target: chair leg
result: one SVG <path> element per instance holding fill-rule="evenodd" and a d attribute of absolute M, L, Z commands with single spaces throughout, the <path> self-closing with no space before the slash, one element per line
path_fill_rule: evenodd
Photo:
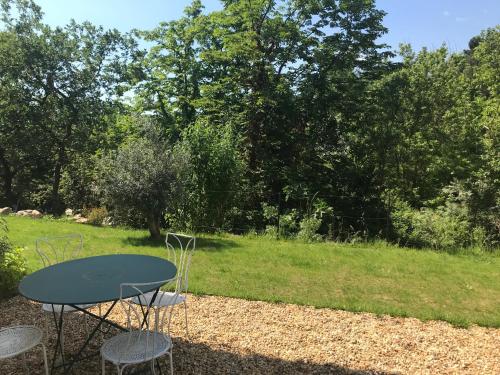
<path fill-rule="evenodd" d="M 117 364 L 118 374 L 121 375 L 124 373 L 126 367 L 131 366 L 128 364 L 126 364 L 121 367 L 119 366 L 121 365 Z"/>
<path fill-rule="evenodd" d="M 48 343 L 49 335 L 49 317 L 48 313 L 43 313 L 44 317 L 44 324 L 45 332 L 45 336 Z"/>
<path fill-rule="evenodd" d="M 152 360 L 151 361 L 151 371 L 153 375 L 156 375 L 155 366 L 155 359 L 154 359 Z"/>
<path fill-rule="evenodd" d="M 30 373 L 29 368 L 27 362 L 26 356 L 26 352 L 25 352 L 22 354 L 23 358 L 23 365 L 27 374 L 29 374 Z"/>
<path fill-rule="evenodd" d="M 170 371 L 171 375 L 173 375 L 174 371 L 173 366 L 173 360 L 172 351 L 171 349 L 169 353 L 170 361 Z"/>
<path fill-rule="evenodd" d="M 105 360 L 106 359 L 102 358 L 101 363 L 101 371 L 102 375 L 105 375 Z"/>
<path fill-rule="evenodd" d="M 188 324 L 187 309 L 187 303 L 185 299 L 184 302 L 184 307 L 185 319 L 185 323 L 186 335 L 189 340 Z"/>
<path fill-rule="evenodd" d="M 41 344 L 43 355 L 44 362 L 45 374 L 48 375 L 49 375 L 48 363 L 47 358 L 46 348 L 42 341 Z"/>
<path fill-rule="evenodd" d="M 102 309 L 101 304 L 98 304 L 98 311 L 99 317 L 102 317 Z M 100 329 L 101 336 L 101 340 L 104 341 L 105 339 L 104 334 L 104 330 L 102 329 Z"/>

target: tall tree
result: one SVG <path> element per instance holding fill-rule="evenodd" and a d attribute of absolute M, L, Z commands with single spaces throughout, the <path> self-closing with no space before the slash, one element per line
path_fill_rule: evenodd
<path fill-rule="evenodd" d="M 73 153 L 87 152 L 95 149 L 98 136 L 102 131 L 108 118 L 112 114 L 117 103 L 116 97 L 123 93 L 127 62 L 133 41 L 114 30 L 107 31 L 100 27 L 96 27 L 88 23 L 78 24 L 73 21 L 64 28 L 51 28 L 41 22 L 41 13 L 38 7 L 29 1 L 12 1 L 2 0 L 4 31 L 14 39 L 20 55 L 24 57 L 22 69 L 15 65 L 3 67 L 14 71 L 10 76 L 17 76 L 17 80 L 9 81 L 12 85 L 23 90 L 24 101 L 28 102 L 32 115 L 29 122 L 41 133 L 45 133 L 43 155 L 51 164 L 51 184 L 47 207 L 57 214 L 63 206 L 59 196 L 59 190 L 62 172 Z M 17 132 L 31 129 L 11 127 L 16 128 Z M 18 11 L 12 12 L 12 4 Z"/>
<path fill-rule="evenodd" d="M 171 141 L 178 140 L 181 130 L 194 123 L 196 116 L 196 111 L 193 104 L 194 100 L 200 97 L 201 69 L 199 58 L 199 47 L 196 43 L 197 33 L 198 31 L 195 26 L 197 20 L 200 16 L 203 8 L 199 0 L 195 0 L 191 5 L 185 9 L 185 16 L 178 20 L 161 23 L 155 30 L 138 32 L 145 40 L 154 44 L 141 61 L 136 78 L 138 80 L 136 88 L 138 95 L 137 103 L 142 111 L 154 111 L 164 127 Z"/>

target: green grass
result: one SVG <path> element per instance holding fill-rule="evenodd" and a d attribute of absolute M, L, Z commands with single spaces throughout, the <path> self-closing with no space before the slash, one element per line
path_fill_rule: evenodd
<path fill-rule="evenodd" d="M 412 316 L 423 320 L 434 319 L 445 320 L 462 327 L 473 323 L 485 326 L 500 327 L 500 259 L 498 255 L 484 253 L 454 255 L 423 250 L 402 249 L 382 243 L 350 245 L 333 243 L 305 244 L 295 241 L 280 241 L 259 237 L 224 235 L 200 235 L 197 251 L 194 256 L 190 276 L 190 290 L 195 293 L 237 297 L 255 300 L 283 302 L 399 316 Z M 9 235 L 14 245 L 26 247 L 25 253 L 31 271 L 40 268 L 41 264 L 34 251 L 34 239 L 41 236 L 78 232 L 84 236 L 84 252 L 87 256 L 99 254 L 126 253 L 138 253 L 159 256 L 165 255 L 163 242 L 149 241 L 146 231 L 117 228 L 104 228 L 46 219 L 37 220 L 9 216 L 7 220 L 9 227 Z"/>

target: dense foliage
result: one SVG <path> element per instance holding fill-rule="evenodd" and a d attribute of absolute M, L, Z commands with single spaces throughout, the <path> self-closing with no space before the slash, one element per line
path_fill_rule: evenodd
<path fill-rule="evenodd" d="M 186 158 L 182 152 L 166 150 L 145 139 L 141 139 L 126 144 L 117 151 L 101 159 L 99 165 L 100 179 L 99 184 L 102 190 L 103 201 L 118 214 L 132 210 L 135 217 L 142 217 L 147 223 L 152 237 L 160 238 L 160 222 L 162 214 L 167 207 L 172 209 L 176 207 L 175 202 L 180 199 L 182 192 L 182 186 L 181 181 L 187 167 Z"/>
<path fill-rule="evenodd" d="M 7 236 L 8 230 L 5 220 L 0 218 L 0 300 L 15 294 L 19 280 L 27 273 L 26 261 L 22 253 L 22 249 L 17 248 L 13 248 L 12 244 Z"/>
<path fill-rule="evenodd" d="M 180 19 L 160 24 L 156 29 L 126 35 L 84 23 L 53 29 L 43 23 L 40 9 L 29 0 L 2 0 L 3 27 L 0 32 L 0 203 L 18 208 L 32 206 L 57 214 L 65 207 L 90 209 L 105 206 L 118 221 L 149 226 L 155 236 L 161 224 L 191 230 L 263 231 L 272 236 L 296 236 L 306 241 L 325 239 L 353 240 L 381 236 L 406 244 L 444 248 L 452 246 L 497 246 L 500 240 L 500 66 L 500 26 L 485 30 L 470 41 L 468 50 L 452 54 L 444 46 L 434 51 L 413 51 L 410 46 L 401 46 L 398 60 L 378 39 L 387 31 L 383 24 L 384 13 L 376 8 L 374 1 L 318 0 L 223 0 L 222 10 L 206 13 L 200 0 L 194 0 Z M 148 41 L 149 50 L 138 49 L 138 38 Z M 174 154 L 182 161 L 171 161 Z"/>

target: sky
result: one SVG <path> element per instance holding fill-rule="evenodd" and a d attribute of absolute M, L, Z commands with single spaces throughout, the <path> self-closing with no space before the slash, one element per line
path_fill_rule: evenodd
<path fill-rule="evenodd" d="M 444 42 L 453 51 L 460 51 L 466 48 L 471 37 L 479 34 L 481 30 L 500 24 L 500 0 L 377 0 L 377 7 L 387 13 L 384 19 L 384 24 L 390 31 L 380 40 L 397 50 L 399 43 L 410 43 L 416 51 L 425 46 L 431 49 L 439 48 Z M 45 14 L 45 22 L 53 26 L 67 24 L 72 17 L 77 21 L 88 21 L 109 28 L 115 28 L 124 32 L 134 29 L 152 29 L 160 22 L 181 18 L 184 7 L 189 4 L 191 0 L 35 0 L 42 8 Z M 208 12 L 220 8 L 219 0 L 202 0 Z"/>

